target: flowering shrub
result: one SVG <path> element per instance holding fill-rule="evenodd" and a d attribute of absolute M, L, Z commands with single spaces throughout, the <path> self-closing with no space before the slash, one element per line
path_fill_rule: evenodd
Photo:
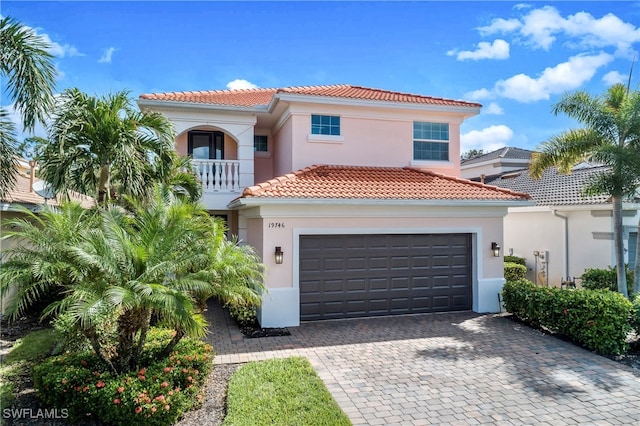
<path fill-rule="evenodd" d="M 89 351 L 65 354 L 49 358 L 42 363 L 32 368 L 34 383 L 40 399 L 49 406 L 67 408 L 70 416 L 75 421 L 89 417 L 114 425 L 169 425 L 175 423 L 181 414 L 198 406 L 202 399 L 200 389 L 212 367 L 214 354 L 211 346 L 195 339 L 183 338 L 168 358 L 162 359 L 154 358 L 172 337 L 172 330 L 151 328 L 142 357 L 144 367 L 134 372 L 116 375 L 103 369 L 97 356 Z"/>
<path fill-rule="evenodd" d="M 564 290 L 556 288 L 538 287 L 525 279 L 506 283 L 503 289 L 503 297 L 505 308 L 520 319 L 562 334 L 592 350 L 605 355 L 624 353 L 628 348 L 626 339 L 631 327 L 630 316 L 632 309 L 632 303 L 619 293 L 606 290 Z"/>

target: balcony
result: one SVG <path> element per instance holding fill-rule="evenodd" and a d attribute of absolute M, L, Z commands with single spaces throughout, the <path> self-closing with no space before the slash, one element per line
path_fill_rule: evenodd
<path fill-rule="evenodd" d="M 201 201 L 208 210 L 217 211 L 228 210 L 227 206 L 231 201 L 240 196 L 245 187 L 253 185 L 253 163 L 239 160 L 204 160 L 192 159 L 196 175 L 202 184 L 203 190 Z M 242 162 L 242 173 L 240 172 Z"/>
<path fill-rule="evenodd" d="M 241 191 L 240 182 L 240 161 L 234 160 L 193 160 L 197 176 L 203 186 L 203 193 L 237 193 Z"/>

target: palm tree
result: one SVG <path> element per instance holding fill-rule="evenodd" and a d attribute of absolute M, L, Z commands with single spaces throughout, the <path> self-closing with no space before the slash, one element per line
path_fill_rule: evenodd
<path fill-rule="evenodd" d="M 90 96 L 77 89 L 68 89 L 63 92 L 54 115 L 49 135 L 50 143 L 43 151 L 41 158 L 41 177 L 50 183 L 56 191 L 65 193 L 70 190 L 97 197 L 99 204 L 107 203 L 111 198 L 126 195 L 140 196 L 148 191 L 149 183 L 156 172 L 153 168 L 170 168 L 173 160 L 174 146 L 174 132 L 171 124 L 162 114 L 143 112 L 136 109 L 126 90 L 100 98 Z"/>
<path fill-rule="evenodd" d="M 613 215 L 614 241 L 619 292 L 628 297 L 625 272 L 622 215 L 622 202 L 625 197 L 634 195 L 640 181 L 640 121 L 640 92 L 630 91 L 622 84 L 616 84 L 608 89 L 603 96 L 594 97 L 583 91 L 565 94 L 559 102 L 553 106 L 553 114 L 563 113 L 583 124 L 583 128 L 571 129 L 552 137 L 541 145 L 538 152 L 533 154 L 529 173 L 538 179 L 546 169 L 552 166 L 557 166 L 560 172 L 570 173 L 573 166 L 583 160 L 589 160 L 609 166 L 609 170 L 593 179 L 584 190 L 586 194 L 607 194 L 611 196 Z"/>
<path fill-rule="evenodd" d="M 62 286 L 64 297 L 45 308 L 44 315 L 71 319 L 71 326 L 80 331 L 110 370 L 119 373 L 137 368 L 152 316 L 156 317 L 176 331 L 175 336 L 163 350 L 162 355 L 169 354 L 183 336 L 202 337 L 206 330 L 206 323 L 197 306 L 200 297 L 216 296 L 226 301 L 243 300 L 254 304 L 259 301 L 259 280 L 262 276 L 262 266 L 252 249 L 215 251 L 217 244 L 228 248 L 223 235 L 224 229 L 202 206 L 175 198 L 167 199 L 161 190 L 156 189 L 152 198 L 143 201 L 129 200 L 135 211 L 129 212 L 118 206 L 110 205 L 79 215 L 74 205 L 63 205 L 59 213 L 48 211 L 39 219 L 33 215 L 25 219 L 15 219 L 10 224 L 16 227 L 8 234 L 24 243 L 10 250 L 0 273 L 0 297 L 11 288 L 18 288 L 17 295 L 10 300 L 10 311 L 14 316 L 39 298 L 38 290 L 51 285 Z M 56 226 L 57 222 L 71 223 L 70 218 L 76 218 L 78 225 L 73 231 L 67 226 Z M 233 274 L 228 273 L 236 263 L 244 266 Z M 105 333 L 105 324 L 111 324 L 115 333 Z M 38 220 L 36 225 L 31 224 L 29 220 Z"/>
<path fill-rule="evenodd" d="M 44 122 L 46 115 L 53 103 L 53 94 L 56 72 L 52 61 L 53 57 L 48 51 L 51 47 L 43 37 L 37 35 L 31 28 L 26 27 L 9 17 L 2 17 L 0 21 L 0 78 L 4 77 L 9 97 L 14 103 L 14 108 L 21 114 L 24 130 L 32 130 L 37 122 Z M 17 170 L 16 128 L 9 118 L 9 113 L 4 107 L 0 107 L 0 197 L 15 185 L 15 174 Z"/>

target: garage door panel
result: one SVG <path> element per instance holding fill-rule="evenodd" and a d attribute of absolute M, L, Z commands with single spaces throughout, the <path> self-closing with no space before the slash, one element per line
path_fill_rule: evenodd
<path fill-rule="evenodd" d="M 300 278 L 301 320 L 308 320 L 418 313 L 452 310 L 468 310 L 471 306 L 471 234 L 377 235 L 309 235 L 300 237 Z"/>

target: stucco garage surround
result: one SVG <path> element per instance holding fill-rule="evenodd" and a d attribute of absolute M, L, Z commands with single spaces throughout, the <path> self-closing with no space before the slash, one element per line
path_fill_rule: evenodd
<path fill-rule="evenodd" d="M 258 251 L 267 267 L 265 282 L 268 292 L 263 295 L 263 303 L 258 316 L 263 327 L 299 326 L 301 318 L 301 300 L 303 304 L 302 319 L 320 319 L 472 309 L 477 312 L 497 312 L 499 308 L 497 295 L 503 284 L 503 258 L 491 256 L 491 241 L 502 242 L 502 221 L 507 209 L 506 203 L 450 201 L 445 204 L 435 201 L 396 201 L 302 200 L 287 203 L 283 200 L 261 200 L 262 205 L 254 207 L 244 206 L 240 211 L 240 236 Z M 349 267 L 348 250 L 334 249 L 335 257 L 321 255 L 324 265 L 311 272 L 314 255 L 308 244 L 347 244 L 358 239 L 365 245 L 358 256 L 368 263 L 366 269 L 354 262 Z M 331 274 L 334 278 L 343 275 L 364 290 L 357 296 L 330 294 Z M 282 247 L 284 258 L 283 264 L 275 264 L 274 250 L 276 246 Z M 347 308 L 343 302 L 352 297 L 356 305 L 369 304 L 365 309 Z M 371 267 L 385 256 L 387 264 L 377 275 Z M 314 284 L 308 282 L 319 279 L 317 291 L 325 295 L 311 295 Z M 336 260 L 343 272 L 327 271 Z M 330 305 L 310 307 L 318 297 Z M 408 282 L 406 291 L 394 292 L 393 286 L 403 287 Z M 373 252 L 376 246 L 385 253 L 377 257 Z M 342 291 L 348 293 L 349 284 L 342 282 Z M 424 299 L 418 303 L 407 300 L 415 297 Z M 393 257 L 399 262 L 393 268 Z M 339 301 L 345 306 L 336 307 Z M 373 295 L 376 290 L 381 296 Z"/>

